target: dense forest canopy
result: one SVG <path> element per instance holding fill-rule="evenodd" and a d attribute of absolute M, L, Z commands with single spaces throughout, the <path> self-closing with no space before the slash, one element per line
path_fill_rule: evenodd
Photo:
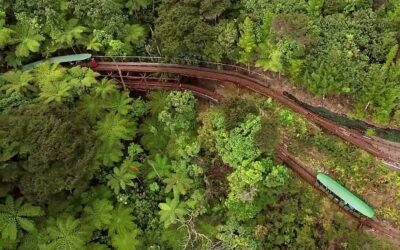
<path fill-rule="evenodd" d="M 347 99 L 357 116 L 371 118 L 380 123 L 400 122 L 400 74 L 399 53 L 400 2 L 395 0 L 382 1 L 310 0 L 152 0 L 0 0 L 0 68 L 0 124 L 0 249 L 93 249 L 329 249 L 393 249 L 397 247 L 358 229 L 356 224 L 299 179 L 274 157 L 279 143 L 284 142 L 316 171 L 327 170 L 337 176 L 357 193 L 369 198 L 371 189 L 391 201 L 378 211 L 379 215 L 399 227 L 400 221 L 398 195 L 391 184 L 400 185 L 399 177 L 370 156 L 318 130 L 303 119 L 266 98 L 253 96 L 235 96 L 211 107 L 188 92 L 168 92 L 158 91 L 139 96 L 120 88 L 115 80 L 105 77 L 86 67 L 44 63 L 31 70 L 22 70 L 22 65 L 51 56 L 88 52 L 100 55 L 137 55 L 192 58 L 258 67 L 283 74 L 319 97 L 336 96 Z M 308 159 L 310 153 L 318 154 L 316 162 Z"/>
<path fill-rule="evenodd" d="M 219 62 L 223 61 L 253 65 L 286 75 L 293 81 L 319 97 L 338 96 L 349 99 L 355 116 L 373 118 L 374 122 L 398 124 L 400 119 L 399 102 L 400 88 L 398 83 L 400 75 L 398 56 L 400 3 L 396 0 L 380 1 L 364 0 L 356 1 L 334 0 L 287 1 L 243 0 L 187 0 L 183 1 L 117 0 L 73 1 L 61 0 L 49 1 L 1 0 L 3 8 L 0 12 L 0 61 L 5 65 L 16 67 L 26 62 L 62 51 L 89 51 L 110 55 L 149 55 L 154 56 L 196 58 Z"/>

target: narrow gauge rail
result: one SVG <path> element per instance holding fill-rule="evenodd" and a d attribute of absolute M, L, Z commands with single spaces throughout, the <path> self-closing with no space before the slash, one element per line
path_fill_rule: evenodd
<path fill-rule="evenodd" d="M 233 82 L 254 91 L 274 98 L 283 104 L 290 107 L 295 111 L 308 117 L 317 124 L 344 139 L 347 140 L 371 153 L 379 158 L 383 159 L 387 158 L 391 164 L 391 159 L 375 148 L 371 149 L 365 145 L 372 146 L 364 141 L 360 144 L 360 140 L 350 140 L 351 137 L 362 136 L 357 134 L 355 136 L 347 132 L 342 134 L 337 131 L 345 132 L 340 127 L 325 120 L 290 102 L 280 93 L 267 89 L 263 83 L 259 82 L 255 79 L 234 72 L 206 69 L 202 68 L 178 65 L 146 63 L 112 63 L 100 62 L 95 69 L 100 72 L 109 72 L 111 76 L 113 72 L 158 72 L 175 73 L 199 78 L 223 81 L 228 81 Z M 317 178 L 306 168 L 302 165 L 281 146 L 277 151 L 277 159 L 287 165 L 300 177 L 322 193 L 326 194 L 319 186 L 317 182 Z M 398 243 L 400 243 L 400 233 L 395 229 L 383 224 L 378 220 L 369 218 L 365 219 L 358 217 L 346 210 L 343 210 L 348 214 L 359 220 L 362 224 L 388 236 Z M 203 92 L 202 98 L 207 98 L 207 93 Z M 338 207 L 343 209 L 339 204 L 335 203 Z M 209 96 L 209 100 L 215 97 Z M 354 134 L 354 130 L 349 132 Z M 179 89 L 179 86 L 174 87 Z M 35 62 L 38 64 L 42 62 Z"/>
<path fill-rule="evenodd" d="M 396 159 L 375 147 L 369 140 L 365 139 L 365 136 L 356 131 L 341 127 L 315 114 L 300 106 L 285 96 L 281 93 L 277 92 L 266 86 L 264 82 L 236 72 L 189 66 L 173 64 L 147 63 L 137 62 L 102 62 L 106 59 L 101 56 L 98 60 L 98 65 L 94 70 L 101 72 L 121 72 L 125 73 L 132 72 L 144 72 L 153 73 L 157 72 L 178 74 L 203 79 L 231 82 L 263 95 L 271 97 L 296 112 L 303 115 L 316 124 L 324 129 L 357 146 L 368 152 L 378 158 L 393 165 L 398 165 L 397 159 Z"/>
<path fill-rule="evenodd" d="M 328 196 L 327 192 L 318 184 L 316 176 L 312 173 L 291 155 L 287 151 L 284 147 L 280 146 L 276 153 L 277 160 L 285 164 L 293 170 L 296 174 L 322 194 Z M 371 218 L 359 216 L 352 212 L 346 209 L 342 206 L 332 200 L 333 203 L 340 209 L 353 218 L 359 221 L 360 225 L 362 225 L 380 233 L 386 235 L 391 239 L 398 244 L 400 244 L 400 234 L 398 230 L 388 225 L 383 224 L 382 222 L 375 218 Z"/>
<path fill-rule="evenodd" d="M 182 91 L 187 90 L 193 92 L 194 95 L 201 98 L 207 99 L 212 102 L 216 103 L 220 102 L 223 98 L 222 96 L 211 91 L 195 86 L 187 84 L 175 83 L 170 83 L 148 82 L 141 82 L 143 83 L 133 82 L 127 81 L 126 83 L 125 81 L 125 86 L 129 89 L 140 90 L 144 91 L 149 90 L 163 89 L 172 90 L 177 90 Z"/>

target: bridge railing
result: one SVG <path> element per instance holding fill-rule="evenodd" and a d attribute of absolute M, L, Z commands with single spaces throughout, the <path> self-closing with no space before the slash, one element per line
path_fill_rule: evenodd
<path fill-rule="evenodd" d="M 163 63 L 184 65 L 188 66 L 192 66 L 203 67 L 216 70 L 221 70 L 225 71 L 236 72 L 250 77 L 255 78 L 268 87 L 270 83 L 270 77 L 265 74 L 255 71 L 250 68 L 242 67 L 244 66 L 205 61 L 193 59 L 183 58 L 175 58 L 157 57 L 135 56 L 97 56 L 95 57 L 98 61 L 109 62 L 128 62 L 151 63 Z"/>

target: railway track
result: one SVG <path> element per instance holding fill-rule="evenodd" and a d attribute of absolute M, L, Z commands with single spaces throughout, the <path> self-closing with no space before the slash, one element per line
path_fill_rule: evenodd
<path fill-rule="evenodd" d="M 114 76 L 118 79 L 120 71 L 124 74 L 128 74 L 133 72 L 138 73 L 169 73 L 198 78 L 226 82 L 231 82 L 255 92 L 272 98 L 291 109 L 295 112 L 302 115 L 325 130 L 355 145 L 387 163 L 391 166 L 399 167 L 400 165 L 397 158 L 379 149 L 374 145 L 374 141 L 367 138 L 362 134 L 357 131 L 336 125 L 336 124 L 313 113 L 302 107 L 292 100 L 288 98 L 282 93 L 273 90 L 266 85 L 266 82 L 235 72 L 190 66 L 173 64 L 148 63 L 136 62 L 102 62 L 100 59 L 95 70 L 99 72 L 114 72 Z"/>
<path fill-rule="evenodd" d="M 170 83 L 148 82 L 138 82 L 126 81 L 125 86 L 129 89 L 145 91 L 150 90 L 161 90 L 159 89 L 174 90 L 183 91 L 185 90 L 192 91 L 195 96 L 206 99 L 215 103 L 216 103 L 220 102 L 223 98 L 222 96 L 214 92 L 195 86 L 187 84 L 175 83 Z"/>
<path fill-rule="evenodd" d="M 295 158 L 295 157 L 289 154 L 284 147 L 280 146 L 277 151 L 276 156 L 277 160 L 285 164 L 289 167 L 300 177 L 315 189 L 325 196 L 329 196 L 317 185 L 316 186 L 317 181 L 316 176 L 305 167 L 299 162 Z M 376 219 L 369 219 L 361 218 L 356 216 L 352 213 L 346 210 L 337 204 L 338 203 L 333 202 L 337 208 L 338 208 L 353 218 L 359 221 L 362 226 L 367 227 L 377 232 L 385 235 L 389 237 L 393 241 L 398 244 L 400 244 L 400 233 L 396 229 L 384 224 Z"/>
<path fill-rule="evenodd" d="M 220 72 L 216 72 L 199 68 L 179 65 L 168 65 L 135 63 L 119 63 L 118 67 L 120 72 L 163 72 L 179 74 L 205 79 L 233 82 L 261 94 L 272 97 L 281 103 L 291 108 L 296 112 L 302 114 L 323 128 L 356 145 L 383 160 L 392 162 L 390 158 L 377 149 L 372 147 L 372 144 L 363 138 L 364 136 L 332 124 L 328 121 L 313 114 L 303 108 L 298 106 L 293 102 L 276 92 L 272 91 L 265 86 L 245 76 L 239 76 L 231 72 L 225 76 Z M 125 84 L 128 89 L 141 90 L 163 89 L 174 90 L 189 90 L 201 98 L 216 102 L 222 101 L 223 97 L 209 90 L 196 86 L 186 84 L 174 83 L 161 83 L 155 80 L 143 82 L 126 78 Z M 287 152 L 287 150 L 282 146 L 278 148 L 276 155 L 277 160 L 285 164 L 293 170 L 296 174 L 313 187 L 324 195 L 328 195 L 316 184 L 316 176 Z M 389 226 L 376 219 L 366 219 L 358 217 L 333 202 L 337 207 L 358 221 L 364 226 L 389 237 L 395 243 L 400 244 L 400 233 L 396 229 Z M 95 69 L 100 72 L 112 72 L 117 70 L 114 63 L 109 63 L 99 62 L 98 67 Z"/>

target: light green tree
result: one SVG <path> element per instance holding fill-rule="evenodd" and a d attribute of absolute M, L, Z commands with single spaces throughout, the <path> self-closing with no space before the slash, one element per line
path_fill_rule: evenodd
<path fill-rule="evenodd" d="M 108 179 L 107 185 L 113 190 L 115 194 L 119 194 L 121 190 L 126 190 L 127 186 L 133 186 L 134 184 L 132 180 L 136 178 L 136 174 L 130 169 L 124 166 L 119 166 L 121 167 L 115 167 L 112 174 L 107 175 L 107 181 Z"/>
<path fill-rule="evenodd" d="M 14 93 L 22 94 L 27 95 L 29 94 L 37 91 L 36 87 L 33 84 L 34 77 L 33 76 L 30 71 L 9 71 L 9 72 L 2 74 L 0 77 L 5 83 L 0 89 L 5 91 L 7 95 L 10 95 Z"/>
<path fill-rule="evenodd" d="M 73 216 L 68 215 L 63 217 L 63 216 L 56 218 L 50 218 L 48 225 L 46 228 L 47 236 L 48 241 L 40 246 L 41 249 L 50 250 L 73 250 L 84 249 L 84 247 L 89 235 L 89 232 L 84 230 L 79 220 L 72 217 Z"/>
<path fill-rule="evenodd" d="M 18 235 L 18 230 L 24 230 L 32 233 L 35 229 L 34 223 L 31 219 L 31 217 L 38 217 L 44 214 L 40 207 L 34 206 L 28 203 L 24 203 L 22 198 L 15 200 L 10 196 L 7 196 L 4 204 L 0 204 L 0 228 L 1 234 L 3 239 L 7 239 L 16 240 Z"/>
<path fill-rule="evenodd" d="M 112 219 L 113 221 L 108 226 L 109 235 L 117 235 L 117 234 L 133 232 L 138 229 L 133 220 L 132 212 L 132 208 L 124 206 L 120 203 L 112 212 Z"/>
<path fill-rule="evenodd" d="M 138 249 L 139 242 L 140 241 L 136 238 L 138 234 L 138 230 L 131 230 L 133 231 L 128 231 L 119 233 L 112 236 L 111 239 L 111 243 L 114 248 L 120 250 L 133 250 Z"/>
<path fill-rule="evenodd" d="M 167 198 L 165 203 L 160 203 L 159 206 L 161 210 L 160 211 L 160 221 L 164 223 L 164 227 L 166 228 L 173 224 L 177 222 L 177 220 L 182 219 L 186 215 L 188 211 L 185 208 L 185 203 L 180 202 L 178 197 L 174 197 L 174 199 Z"/>
<path fill-rule="evenodd" d="M 106 199 L 96 199 L 85 206 L 83 212 L 83 220 L 85 224 L 96 229 L 102 229 L 106 226 L 110 224 L 112 220 L 112 214 L 113 206 L 111 201 Z"/>
<path fill-rule="evenodd" d="M 239 58 L 239 62 L 249 65 L 251 63 L 252 59 L 253 53 L 256 47 L 256 39 L 254 33 L 254 25 L 252 20 L 248 17 L 246 17 L 241 27 L 240 31 L 240 35 L 239 42 L 238 44 L 241 49 L 239 53 L 240 57 Z"/>

